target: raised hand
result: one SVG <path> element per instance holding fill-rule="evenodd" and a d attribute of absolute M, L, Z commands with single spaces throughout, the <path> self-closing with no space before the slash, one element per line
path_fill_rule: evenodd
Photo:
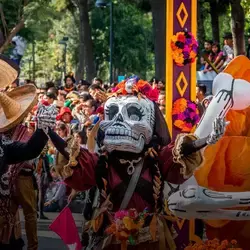
<path fill-rule="evenodd" d="M 217 117 L 213 123 L 213 129 L 210 135 L 208 136 L 206 141 L 208 145 L 213 144 L 214 144 L 224 135 L 226 128 L 226 126 L 231 122 L 225 122 L 227 121 L 223 118 L 221 118 Z"/>

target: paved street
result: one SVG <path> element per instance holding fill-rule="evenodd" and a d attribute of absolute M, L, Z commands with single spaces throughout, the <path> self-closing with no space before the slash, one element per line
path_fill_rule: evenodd
<path fill-rule="evenodd" d="M 57 217 L 58 213 L 46 213 L 46 216 L 51 220 L 44 220 L 38 221 L 38 228 L 39 246 L 39 250 L 66 250 L 69 248 L 65 247 L 65 246 L 61 240 L 55 233 L 50 231 L 48 227 L 55 218 Z M 82 220 L 82 215 L 80 214 L 73 214 L 77 226 L 80 233 Z M 21 211 L 21 213 L 22 229 L 24 240 L 26 241 L 24 226 L 24 219 Z M 26 250 L 26 247 L 23 249 Z"/>

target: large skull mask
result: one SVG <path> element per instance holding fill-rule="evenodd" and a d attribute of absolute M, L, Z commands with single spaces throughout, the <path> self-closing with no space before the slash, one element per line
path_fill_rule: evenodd
<path fill-rule="evenodd" d="M 154 106 L 153 102 L 148 99 L 143 98 L 139 99 L 135 96 L 121 96 L 117 97 L 113 97 L 108 100 L 105 105 L 105 119 L 101 123 L 99 128 L 103 131 L 105 135 L 103 143 L 109 153 L 115 150 L 119 151 L 123 151 L 137 153 L 141 153 L 145 145 L 149 144 L 152 138 L 154 125 L 155 121 L 155 115 Z"/>

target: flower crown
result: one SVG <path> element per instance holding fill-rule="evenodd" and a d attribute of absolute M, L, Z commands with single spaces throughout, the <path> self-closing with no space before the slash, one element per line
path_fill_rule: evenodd
<path fill-rule="evenodd" d="M 118 96 L 119 95 L 135 95 L 145 97 L 152 101 L 157 101 L 158 99 L 159 93 L 158 89 L 155 88 L 155 89 L 146 81 L 142 80 L 135 76 L 133 76 L 119 83 L 112 91 L 113 96 L 114 94 Z"/>

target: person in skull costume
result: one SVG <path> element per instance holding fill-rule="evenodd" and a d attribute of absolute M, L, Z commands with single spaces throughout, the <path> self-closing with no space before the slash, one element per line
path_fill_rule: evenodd
<path fill-rule="evenodd" d="M 156 103 L 159 92 L 146 82 L 135 77 L 131 77 L 117 85 L 113 93 L 105 104 L 105 118 L 100 124 L 97 140 L 102 149 L 102 153 L 99 157 L 85 149 L 80 149 L 75 141 L 69 146 L 70 150 L 66 150 L 67 144 L 63 141 L 57 144 L 53 141 L 58 140 L 53 133 L 50 137 L 61 154 L 70 162 L 65 166 L 57 164 L 57 169 L 65 179 L 66 184 L 78 191 L 85 191 L 96 185 L 100 191 L 100 207 L 96 212 L 90 226 L 86 230 L 91 231 L 87 249 L 174 249 L 174 242 L 165 221 L 161 217 L 163 184 L 165 180 L 181 184 L 184 180 L 180 170 L 182 166 L 176 163 L 172 151 L 180 149 L 183 156 L 191 160 L 193 165 L 199 166 L 202 160 L 199 150 L 209 143 L 213 143 L 218 140 L 221 135 L 221 131 L 213 132 L 205 139 L 200 140 L 190 135 L 187 140 L 177 147 L 171 140 L 165 120 Z M 144 213 L 146 207 L 145 221 L 132 240 L 128 232 L 123 235 L 124 227 L 113 233 L 108 232 L 110 227 L 117 219 L 117 213 L 127 211 L 136 215 Z M 219 119 L 216 124 L 222 124 Z"/>

